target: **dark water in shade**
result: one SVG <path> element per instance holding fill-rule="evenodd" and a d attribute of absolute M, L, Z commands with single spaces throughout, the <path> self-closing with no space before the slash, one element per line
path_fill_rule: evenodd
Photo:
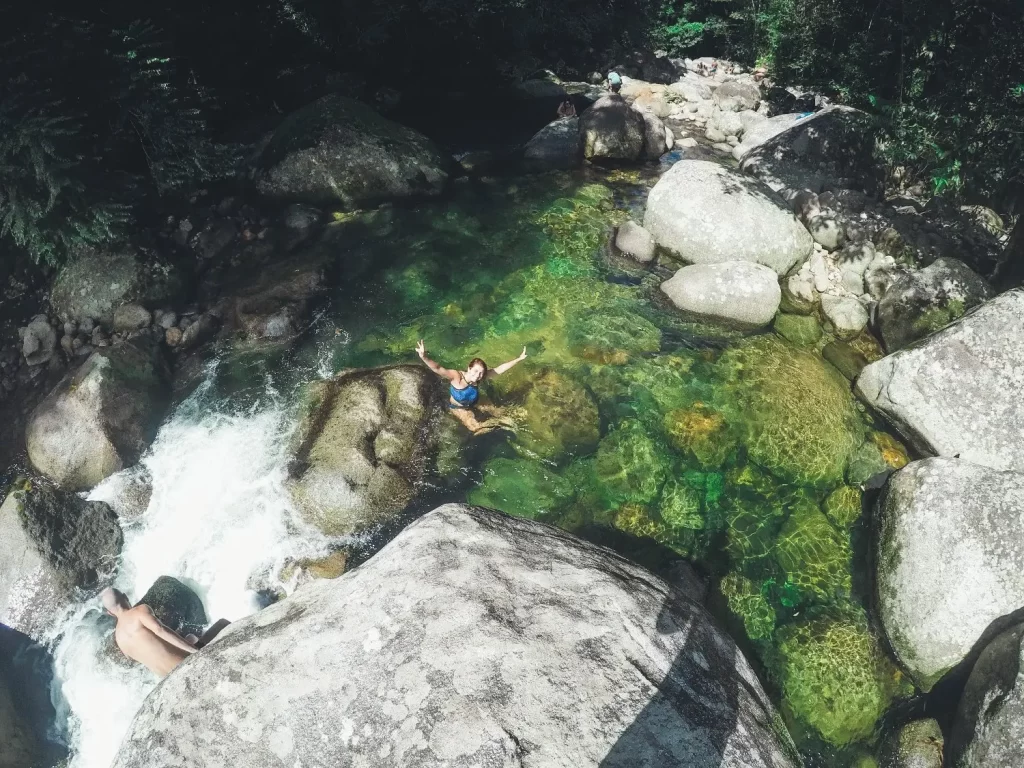
<path fill-rule="evenodd" d="M 296 539 L 282 485 L 288 412 L 302 383 L 348 367 L 416 361 L 414 346 L 422 337 L 432 358 L 454 368 L 480 356 L 493 366 L 528 350 L 528 360 L 484 386 L 484 396 L 518 420 L 517 433 L 492 433 L 446 453 L 413 515 L 442 501 L 465 500 L 562 526 L 665 574 L 680 557 L 692 560 L 711 586 L 709 605 L 754 662 L 810 765 L 870 767 L 887 710 L 913 696 L 871 628 L 864 500 L 859 489 L 872 475 L 907 460 L 904 449 L 854 401 L 848 384 L 818 353 L 828 339 L 812 321 L 802 321 L 807 345 L 799 348 L 770 332 L 749 337 L 682 321 L 662 300 L 658 288 L 675 265 L 641 268 L 616 256 L 607 241 L 613 226 L 630 216 L 639 219 L 654 172 L 590 172 L 462 183 L 448 201 L 336 216 L 340 268 L 330 299 L 299 348 L 274 354 L 224 350 L 203 384 L 170 418 L 148 459 L 155 497 L 145 517 L 128 533 L 119 582 L 131 593 L 161 574 L 179 576 L 198 588 L 210 615 L 254 611 L 241 597 L 269 581 L 284 561 L 325 544 Z M 148 687 L 138 679 L 126 695 L 121 673 L 95 661 L 103 635 L 85 606 L 70 625 L 89 641 L 86 652 L 63 644 L 56 654 L 60 675 L 83 724 L 101 701 L 123 706 L 118 721 L 81 725 L 74 740 L 93 756 L 71 765 L 98 768 L 104 764 L 101 728 L 117 739 Z M 368 556 L 399 530 L 403 520 L 368 541 L 355 542 L 357 561 Z M 277 548 L 269 562 L 251 554 Z"/>

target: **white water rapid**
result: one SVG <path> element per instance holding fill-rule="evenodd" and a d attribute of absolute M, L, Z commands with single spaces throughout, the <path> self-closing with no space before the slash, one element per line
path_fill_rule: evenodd
<path fill-rule="evenodd" d="M 330 542 L 296 518 L 285 488 L 287 441 L 292 424 L 279 396 L 268 386 L 266 394 L 242 410 L 214 399 L 215 366 L 210 366 L 207 381 L 170 416 L 142 463 L 152 479 L 152 494 L 147 510 L 134 520 L 122 519 L 125 541 L 114 584 L 135 602 L 161 574 L 172 576 L 191 586 L 202 599 L 209 620 L 242 618 L 260 608 L 259 589 L 289 589 L 276 581 L 280 569 L 288 560 L 326 555 Z M 109 768 L 136 711 L 158 680 L 143 668 L 121 664 L 116 654 L 108 654 L 111 621 L 102 616 L 95 599 L 77 606 L 59 629 L 61 637 L 54 651 L 60 696 L 67 706 L 67 740 L 73 754 L 69 768 Z M 117 475 L 96 488 L 88 498 L 116 503 L 126 483 Z"/>

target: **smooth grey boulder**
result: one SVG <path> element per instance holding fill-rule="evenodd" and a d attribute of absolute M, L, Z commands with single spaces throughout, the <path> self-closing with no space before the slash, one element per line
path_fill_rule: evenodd
<path fill-rule="evenodd" d="M 411 129 L 386 119 L 364 104 L 337 94 L 331 94 L 290 114 L 280 125 L 261 155 L 254 173 L 256 188 L 263 196 L 280 201 L 344 206 L 354 208 L 391 200 L 440 194 L 446 186 L 453 166 L 451 158 L 445 155 L 426 137 Z"/>
<path fill-rule="evenodd" d="M 58 341 L 56 332 L 44 315 L 40 315 L 33 319 L 24 329 L 22 341 L 22 352 L 28 365 L 33 366 L 45 364 L 51 361 L 56 351 Z"/>
<path fill-rule="evenodd" d="M 997 296 L 915 346 L 898 351 L 866 367 L 856 382 L 856 391 L 863 400 L 890 420 L 921 453 L 942 456 L 959 455 L 963 460 L 995 468 L 1024 471 L 1024 400 L 1020 396 L 1024 379 L 1024 289 L 1016 289 Z"/>
<path fill-rule="evenodd" d="M 875 135 L 872 118 L 864 112 L 845 106 L 832 106 L 800 121 L 742 155 L 741 170 L 761 179 L 773 189 L 809 189 L 814 192 L 821 192 L 827 187 L 859 190 L 874 196 L 881 191 L 882 172 L 874 157 Z"/>
<path fill-rule="evenodd" d="M 138 304 L 124 304 L 115 309 L 113 319 L 113 331 L 121 333 L 127 333 L 141 330 L 148 327 L 152 322 L 153 316 L 148 310 Z"/>
<path fill-rule="evenodd" d="M 943 753 L 944 741 L 942 732 L 937 721 L 933 719 L 923 719 L 910 722 L 900 728 L 889 741 L 884 751 L 880 768 L 943 768 Z"/>
<path fill-rule="evenodd" d="M 621 95 L 609 94 L 602 97 L 584 112 L 580 119 L 580 125 L 584 156 L 588 159 L 625 160 L 638 160 L 643 152 L 646 127 L 643 115 L 629 104 Z"/>
<path fill-rule="evenodd" d="M 70 600 L 74 589 L 93 585 L 102 573 L 113 568 L 124 539 L 115 514 L 104 502 L 85 501 L 76 495 L 26 481 L 18 481 L 0 508 L 0 623 L 40 640 Z"/>
<path fill-rule="evenodd" d="M 679 269 L 673 277 L 662 283 L 661 289 L 678 309 L 697 319 L 721 323 L 743 329 L 761 328 L 769 324 L 778 312 L 781 296 L 778 275 L 768 267 L 748 262 L 737 261 L 714 264 L 692 265 Z"/>
<path fill-rule="evenodd" d="M 673 134 L 666 127 L 663 121 L 657 116 L 648 112 L 642 112 L 645 128 L 643 158 L 649 160 L 657 160 L 670 149 L 674 140 Z"/>
<path fill-rule="evenodd" d="M 837 337 L 844 340 L 848 340 L 857 336 L 866 326 L 869 319 L 867 311 L 859 300 L 853 297 L 824 294 L 820 296 L 822 311 L 831 328 Z"/>
<path fill-rule="evenodd" d="M 750 261 L 769 267 L 779 274 L 785 274 L 808 257 L 813 249 L 812 237 L 782 201 L 763 184 L 710 161 L 683 159 L 662 175 L 649 194 L 643 225 L 654 236 L 657 243 L 684 261 L 696 264 L 707 264 L 731 261 Z"/>
<path fill-rule="evenodd" d="M 67 490 L 81 491 L 90 489 L 110 475 L 136 463 L 152 440 L 169 403 L 170 391 L 166 366 L 154 344 L 139 340 L 97 350 L 77 370 L 65 377 L 31 414 L 26 429 L 26 447 L 33 468 Z"/>
<path fill-rule="evenodd" d="M 962 316 L 968 310 L 992 297 L 994 292 L 986 280 L 957 259 L 941 257 L 924 269 L 904 275 L 889 287 L 878 304 L 877 325 L 887 350 L 894 352 L 940 329 Z"/>
<path fill-rule="evenodd" d="M 944 674 L 964 660 L 993 623 L 1024 606 L 1024 539 L 1019 534 L 1024 524 L 1024 474 L 995 470 L 957 459 L 936 458 L 913 462 L 892 476 L 877 509 L 876 575 L 879 615 L 897 659 L 920 687 L 928 691 Z"/>
<path fill-rule="evenodd" d="M 473 507 L 446 504 L 413 523 L 369 561 L 336 580 L 313 582 L 278 604 L 231 625 L 209 647 L 185 660 L 145 701 L 120 748 L 113 768 L 313 765 L 424 768 L 587 766 L 650 768 L 671 765 L 716 768 L 790 768 L 800 764 L 788 735 L 742 652 L 702 608 L 652 574 L 606 550 L 547 525 Z"/>
<path fill-rule="evenodd" d="M 685 79 L 668 85 L 667 90 L 672 93 L 677 95 L 687 102 L 696 103 L 703 101 L 711 100 L 713 95 L 711 89 L 703 83 L 692 80 Z"/>
<path fill-rule="evenodd" d="M 750 80 L 740 80 L 723 83 L 714 91 L 713 98 L 716 104 L 724 110 L 729 109 L 733 111 L 752 110 L 757 108 L 761 98 L 760 89 L 754 81 Z"/>
<path fill-rule="evenodd" d="M 615 245 L 621 253 L 630 257 L 638 262 L 646 264 L 654 260 L 656 249 L 656 244 L 653 237 L 648 231 L 638 224 L 630 220 L 623 223 L 618 229 L 615 239 Z"/>
<path fill-rule="evenodd" d="M 741 141 L 732 151 L 733 157 L 738 160 L 751 150 L 790 128 L 800 120 L 806 118 L 799 113 L 792 113 L 779 115 L 747 126 Z"/>
<path fill-rule="evenodd" d="M 553 121 L 536 133 L 525 146 L 523 156 L 527 168 L 533 170 L 547 170 L 575 168 L 583 163 L 583 148 L 580 130 L 580 121 L 577 116 Z"/>
<path fill-rule="evenodd" d="M 951 768 L 1001 768 L 1024 765 L 1024 740 L 1020 737 L 1024 729 L 1024 666 L 1022 662 L 1022 640 L 1024 636 L 1024 624 L 1017 624 L 995 637 L 980 654 L 972 670 L 960 700 L 951 735 L 949 752 Z"/>
<path fill-rule="evenodd" d="M 357 534 L 394 519 L 416 496 L 418 486 L 428 473 L 445 425 L 451 422 L 444 416 L 445 390 L 425 367 L 404 365 L 344 372 L 331 379 L 310 384 L 304 392 L 299 425 L 294 438 L 295 456 L 289 488 L 300 515 L 329 536 Z"/>
<path fill-rule="evenodd" d="M 51 307 L 63 322 L 93 320 L 109 326 L 113 323 L 114 311 L 123 304 L 133 303 L 151 306 L 165 306 L 173 304 L 183 291 L 185 281 L 180 269 L 155 253 L 141 253 L 134 248 L 127 246 L 120 248 L 82 248 L 75 250 L 54 281 L 51 293 Z"/>

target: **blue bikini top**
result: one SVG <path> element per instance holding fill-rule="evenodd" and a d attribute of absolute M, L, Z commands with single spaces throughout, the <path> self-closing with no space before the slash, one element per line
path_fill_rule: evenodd
<path fill-rule="evenodd" d="M 463 406 L 469 406 L 475 404 L 479 397 L 479 388 L 475 385 L 471 384 L 462 389 L 457 389 L 454 384 L 450 384 L 450 395 L 453 400 Z"/>

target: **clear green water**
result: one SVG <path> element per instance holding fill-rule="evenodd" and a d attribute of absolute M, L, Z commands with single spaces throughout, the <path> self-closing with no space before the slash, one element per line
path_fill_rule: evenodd
<path fill-rule="evenodd" d="M 848 384 L 817 352 L 827 341 L 809 321 L 795 321 L 785 334 L 807 345 L 799 347 L 772 333 L 747 338 L 683 322 L 659 301 L 658 286 L 665 276 L 615 259 L 606 246 L 611 227 L 631 215 L 639 219 L 651 180 L 634 173 L 589 174 L 465 184 L 449 202 L 342 217 L 333 227 L 351 227 L 352 237 L 339 285 L 307 351 L 327 350 L 331 369 L 415 361 L 414 344 L 423 337 L 431 357 L 454 368 L 479 355 L 494 366 L 528 348 L 529 359 L 484 388 L 492 402 L 523 409 L 520 431 L 476 439 L 455 458 L 452 496 L 565 527 L 658 570 L 682 555 L 698 564 L 712 586 L 709 603 L 758 666 L 810 764 L 870 766 L 883 714 L 895 700 L 913 695 L 870 626 L 867 605 L 866 527 L 858 485 L 878 470 L 905 460 L 903 449 L 875 425 L 853 399 Z"/>

